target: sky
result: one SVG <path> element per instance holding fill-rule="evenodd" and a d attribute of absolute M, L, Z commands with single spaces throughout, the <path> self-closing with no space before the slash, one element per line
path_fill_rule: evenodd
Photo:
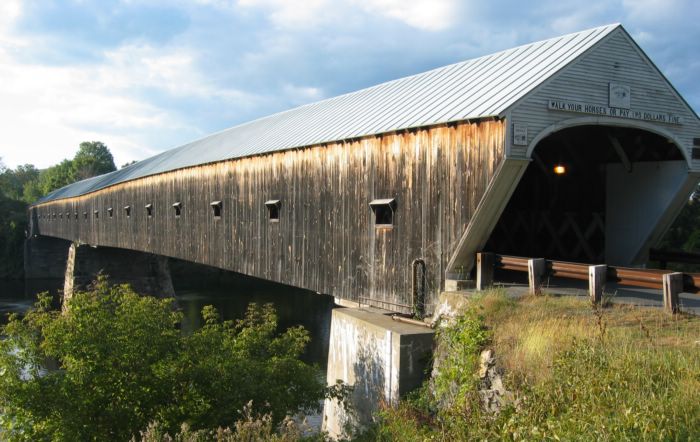
<path fill-rule="evenodd" d="M 700 1 L 687 0 L 545 0 L 531 2 L 490 0 L 81 0 L 0 0 L 0 160 L 9 167 L 30 163 L 42 169 L 74 156 L 81 141 L 103 141 L 110 149 L 118 166 L 133 160 L 139 160 L 246 121 L 319 100 L 523 44 L 620 21 L 696 112 L 700 109 Z"/>

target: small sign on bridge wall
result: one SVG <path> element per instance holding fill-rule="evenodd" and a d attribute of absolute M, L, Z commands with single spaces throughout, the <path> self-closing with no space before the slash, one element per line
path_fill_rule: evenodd
<path fill-rule="evenodd" d="M 548 99 L 548 109 L 551 110 L 613 117 L 634 120 L 638 120 L 676 125 L 683 125 L 683 117 L 671 113 L 655 111 L 626 109 L 595 104 L 557 99 Z"/>
<path fill-rule="evenodd" d="M 523 124 L 519 124 L 515 123 L 513 126 L 513 144 L 520 146 L 527 146 L 527 125 Z"/>
<path fill-rule="evenodd" d="M 609 85 L 609 105 L 611 108 L 630 109 L 630 100 L 631 90 L 630 86 L 611 82 Z"/>

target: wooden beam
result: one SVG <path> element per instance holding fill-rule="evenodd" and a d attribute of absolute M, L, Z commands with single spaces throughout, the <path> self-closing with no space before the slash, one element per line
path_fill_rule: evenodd
<path fill-rule="evenodd" d="M 493 283 L 495 257 L 493 253 L 485 253 L 477 253 L 477 268 L 476 289 L 480 291 L 490 287 Z"/>
<path fill-rule="evenodd" d="M 679 293 L 681 293 L 683 289 L 683 273 L 676 272 L 662 275 L 664 309 L 673 314 L 678 313 L 679 309 Z"/>
<path fill-rule="evenodd" d="M 545 259 L 541 258 L 537 258 L 533 259 L 528 259 L 528 269 L 529 291 L 530 295 L 541 295 L 541 290 L 542 281 L 546 270 L 546 263 Z"/>
<path fill-rule="evenodd" d="M 598 305 L 602 302 L 603 289 L 605 284 L 607 271 L 607 265 L 593 265 L 589 267 L 589 294 L 591 301 L 594 305 Z"/>
<path fill-rule="evenodd" d="M 617 138 L 608 133 L 607 135 L 608 139 L 622 162 L 624 167 L 627 172 L 631 172 L 632 168 L 632 165 L 630 161 L 621 144 Z"/>

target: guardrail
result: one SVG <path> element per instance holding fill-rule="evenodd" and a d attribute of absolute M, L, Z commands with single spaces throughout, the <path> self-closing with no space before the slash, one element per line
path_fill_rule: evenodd
<path fill-rule="evenodd" d="M 650 249 L 649 254 L 649 259 L 653 261 L 658 261 L 661 269 L 666 269 L 668 263 L 676 263 L 700 265 L 700 253 L 672 250 Z"/>
<path fill-rule="evenodd" d="M 569 279 L 589 281 L 589 295 L 593 303 L 600 303 L 602 299 L 603 285 L 609 281 L 625 286 L 642 287 L 662 290 L 665 309 L 673 313 L 678 312 L 678 295 L 682 292 L 700 294 L 700 273 L 691 273 L 671 272 L 659 269 L 642 269 L 600 265 L 593 265 L 561 261 L 503 255 L 488 253 L 477 253 L 477 272 L 476 289 L 481 290 L 493 284 L 494 270 L 499 269 L 528 273 L 529 289 L 532 294 L 541 294 L 542 281 L 548 276 Z"/>

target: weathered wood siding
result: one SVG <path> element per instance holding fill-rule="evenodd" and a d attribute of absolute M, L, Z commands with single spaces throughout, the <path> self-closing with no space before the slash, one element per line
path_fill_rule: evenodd
<path fill-rule="evenodd" d="M 404 305 L 411 303 L 411 262 L 422 257 L 427 263 L 429 303 L 442 287 L 444 268 L 504 155 L 505 123 L 500 119 L 415 130 L 228 161 L 170 172 L 113 186 L 84 196 L 36 206 L 38 233 L 97 245 L 133 249 L 188 260 L 354 300 L 360 295 Z M 375 228 L 369 201 L 382 198 L 395 198 L 397 203 L 393 228 Z M 281 201 L 279 222 L 270 222 L 264 202 L 275 198 Z M 210 202 L 222 200 L 222 217 L 215 220 Z M 182 202 L 181 216 L 177 219 L 172 204 Z M 153 204 L 153 217 L 147 217 L 145 205 Z M 127 217 L 123 207 L 131 206 L 131 217 Z M 106 210 L 112 207 L 113 217 Z"/>

